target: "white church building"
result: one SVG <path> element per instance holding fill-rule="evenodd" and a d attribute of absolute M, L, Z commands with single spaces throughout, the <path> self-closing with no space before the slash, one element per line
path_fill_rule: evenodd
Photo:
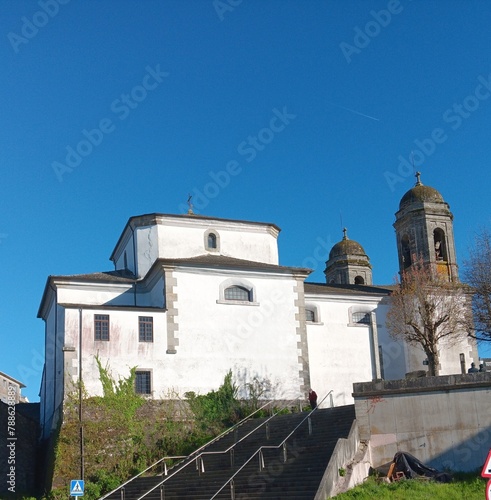
<path fill-rule="evenodd" d="M 190 213 L 184 215 L 152 214 L 130 217 L 110 257 L 114 271 L 48 277 L 38 316 L 44 320 L 46 360 L 41 385 L 41 419 L 44 437 L 48 437 L 59 421 L 65 396 L 81 380 L 89 395 L 102 395 L 96 356 L 109 368 L 115 378 L 128 376 L 132 367 L 136 367 L 136 390 L 154 400 L 180 396 L 191 390 L 200 395 L 218 388 L 230 369 L 243 396 L 246 385 L 256 379 L 270 384 L 269 398 L 305 398 L 310 387 L 322 398 L 331 390 L 335 406 L 353 403 L 352 383 L 379 379 L 401 379 L 408 372 L 424 369 L 425 354 L 422 350 L 391 339 L 384 324 L 391 288 L 373 285 L 370 261 L 361 245 L 344 234 L 342 240 L 333 246 L 326 264 L 326 283 L 307 282 L 311 269 L 279 265 L 277 240 L 280 230 L 275 224 L 223 219 Z M 411 265 L 410 255 L 417 254 L 434 263 L 453 280 L 458 279 L 453 237 L 452 214 L 438 191 L 423 184 L 419 181 L 401 200 L 395 224 L 400 270 Z M 462 373 L 461 354 L 467 365 L 478 360 L 476 344 L 465 339 L 460 345 L 440 349 L 440 374 Z"/>

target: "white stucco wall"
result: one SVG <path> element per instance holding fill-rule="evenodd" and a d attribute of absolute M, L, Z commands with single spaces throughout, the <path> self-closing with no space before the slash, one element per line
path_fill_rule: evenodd
<path fill-rule="evenodd" d="M 53 423 L 53 416 L 56 410 L 62 403 L 64 396 L 63 383 L 64 385 L 64 361 L 63 356 L 64 334 L 65 312 L 63 307 L 56 306 L 55 301 L 54 294 L 49 305 L 46 318 L 45 335 L 45 363 L 43 376 L 40 390 L 41 400 L 40 411 L 43 437 L 47 437 L 51 431 L 56 422 Z"/>
<path fill-rule="evenodd" d="M 376 303 L 368 303 L 359 299 L 347 297 L 338 297 L 334 299 L 330 297 L 307 294 L 306 302 L 316 304 L 320 323 L 308 323 L 307 330 L 308 338 L 311 386 L 321 398 L 332 389 L 334 405 L 338 406 L 352 403 L 352 383 L 359 380 L 368 381 L 372 380 L 374 369 L 374 360 L 371 347 L 371 335 L 369 326 L 349 326 L 349 316 L 350 307 L 357 305 L 368 311 L 374 310 Z M 330 404 L 327 399 L 325 405 Z"/>
<path fill-rule="evenodd" d="M 50 304 L 46 318 L 45 329 L 45 362 L 43 375 L 40 390 L 40 412 L 43 436 L 46 438 L 50 431 L 45 425 L 53 414 L 55 407 L 55 384 L 54 375 L 55 371 L 54 362 L 54 356 L 50 355 L 55 347 L 55 314 L 56 308 L 54 299 Z"/>
<path fill-rule="evenodd" d="M 407 372 L 411 371 L 408 366 L 406 345 L 401 341 L 395 340 L 390 336 L 386 327 L 386 317 L 389 307 L 385 298 L 377 306 L 376 311 L 378 335 L 378 343 L 381 348 L 381 364 L 383 368 L 383 378 L 386 380 L 395 380 L 403 378 Z"/>
<path fill-rule="evenodd" d="M 103 283 L 92 283 L 78 282 L 74 280 L 69 284 L 63 284 L 57 287 L 58 299 L 58 303 L 63 304 L 98 305 L 110 305 L 114 306 L 123 305 L 133 305 L 133 284 Z"/>
<path fill-rule="evenodd" d="M 242 388 L 255 377 L 270 381 L 275 390 L 275 397 L 294 398 L 300 395 L 300 369 L 297 345 L 298 341 L 294 286 L 296 282 L 292 277 L 255 275 L 233 272 L 199 272 L 180 269 L 173 273 L 177 283 L 172 292 L 178 295 L 173 307 L 177 309 L 176 321 L 178 325 L 176 354 L 167 354 L 167 311 L 89 309 L 83 311 L 83 381 L 89 394 L 100 395 L 102 389 L 95 359 L 97 353 L 104 366 L 108 362 L 114 378 L 127 377 L 132 366 L 152 372 L 153 398 L 168 398 L 170 390 L 183 396 L 186 391 L 204 393 L 218 388 L 227 372 L 231 369 L 237 382 Z M 253 304 L 222 303 L 220 299 L 220 284 L 228 280 L 253 286 L 255 295 Z M 66 314 L 66 343 L 75 347 L 78 353 L 78 309 L 71 309 Z M 110 341 L 94 341 L 94 314 L 110 314 Z M 142 315 L 154 317 L 154 343 L 138 342 L 138 318 Z M 162 280 L 155 283 L 155 289 L 162 293 Z"/>
<path fill-rule="evenodd" d="M 300 387 L 299 374 L 301 367 L 298 362 L 297 343 L 297 323 L 295 319 L 294 292 L 295 281 L 291 278 L 265 276 L 234 272 L 226 273 L 205 272 L 198 274 L 184 270 L 176 272 L 178 301 L 179 345 L 175 359 L 176 378 L 184 391 L 199 388 L 202 393 L 219 386 L 226 372 L 231 368 L 241 385 L 257 377 L 270 380 L 277 389 L 277 397 L 298 397 Z M 253 285 L 255 294 L 253 304 L 221 303 L 219 292 L 221 283 L 232 279 L 236 284 Z"/>
<path fill-rule="evenodd" d="M 134 236 L 128 228 L 116 252 L 116 260 L 115 265 L 117 270 L 124 269 L 124 255 L 126 251 L 128 268 L 134 272 L 133 255 L 133 237 L 136 238 L 137 267 L 136 274 L 140 277 L 144 277 L 157 258 L 170 259 L 189 258 L 212 253 L 240 259 L 273 264 L 278 264 L 278 253 L 277 242 L 278 230 L 271 225 L 234 221 L 229 221 L 194 218 L 178 218 L 159 215 L 155 224 L 137 227 L 134 231 Z M 218 237 L 218 247 L 216 251 L 209 251 L 206 247 L 206 235 L 208 231 L 213 231 Z"/>
<path fill-rule="evenodd" d="M 136 275 L 137 271 L 136 267 L 137 263 L 135 257 L 135 251 L 134 246 L 133 233 L 131 229 L 127 228 L 120 243 L 120 250 L 114 263 L 116 270 L 120 270 L 127 269 Z M 125 264 L 125 253 L 126 255 L 126 267 Z"/>

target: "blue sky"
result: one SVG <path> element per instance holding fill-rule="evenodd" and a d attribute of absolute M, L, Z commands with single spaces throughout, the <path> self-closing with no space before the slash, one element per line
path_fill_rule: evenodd
<path fill-rule="evenodd" d="M 393 221 L 401 196 L 415 184 L 410 157 L 422 172 L 422 182 L 439 190 L 452 209 L 458 260 L 462 265 L 480 228 L 490 226 L 491 2 L 484 0 L 141 0 L 56 0 L 22 1 L 0 0 L 0 59 L 2 64 L 0 130 L 1 197 L 0 254 L 5 269 L 0 294 L 1 348 L 0 369 L 27 384 L 24 394 L 36 402 L 42 369 L 44 323 L 36 317 L 47 276 L 112 270 L 110 255 L 128 217 L 148 213 L 182 213 L 191 192 L 197 214 L 275 223 L 283 229 L 279 238 L 280 264 L 316 268 L 311 281 L 321 281 L 329 248 L 342 238 L 342 226 L 348 227 L 348 236 L 362 244 L 371 259 L 375 284 L 391 284 L 398 269 Z"/>

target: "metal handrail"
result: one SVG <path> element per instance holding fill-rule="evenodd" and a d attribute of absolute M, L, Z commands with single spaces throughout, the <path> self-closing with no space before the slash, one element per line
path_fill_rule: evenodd
<path fill-rule="evenodd" d="M 151 465 L 119 486 L 103 496 L 97 500 L 103 500 L 105 499 L 114 493 L 120 490 L 125 486 L 162 462 L 168 459 L 184 459 L 189 458 L 196 454 L 201 450 L 217 441 L 227 434 L 233 431 L 258 412 L 263 409 L 274 401 L 269 401 L 249 415 L 245 417 L 233 426 L 227 429 L 211 440 L 193 452 L 189 455 L 185 456 L 167 456 L 161 458 Z"/>
<path fill-rule="evenodd" d="M 103 496 L 97 500 L 103 500 L 119 490 L 148 471 L 167 459 L 174 459 L 187 458 L 187 456 L 167 456 L 163 457 L 148 467 L 119 486 Z"/>
<path fill-rule="evenodd" d="M 307 415 L 288 435 L 281 443 L 275 446 L 271 445 L 266 445 L 259 447 L 241 467 L 230 477 L 214 495 L 210 500 L 213 500 L 229 483 L 233 482 L 234 479 L 245 467 L 255 456 L 262 452 L 263 449 L 277 449 L 281 447 L 284 447 L 286 442 L 306 420 L 310 419 L 311 415 L 320 407 L 317 404 L 316 408 L 312 409 Z M 327 397 L 333 393 L 333 390 L 330 390 L 324 397 L 319 404 L 320 405 Z M 285 454 L 285 458 L 284 462 L 286 462 L 286 452 Z M 309 424 L 309 431 L 311 428 Z"/>
<path fill-rule="evenodd" d="M 220 454 L 224 454 L 229 452 L 239 443 L 248 437 L 270 421 L 273 418 L 282 410 L 288 406 L 291 406 L 291 401 L 299 401 L 300 397 L 295 399 L 291 400 L 277 411 L 277 412 L 267 419 L 261 424 L 233 444 L 228 448 L 226 450 L 210 452 L 203 452 L 199 454 L 192 460 L 190 460 L 172 474 L 168 476 L 162 481 L 154 486 L 136 500 L 140 500 L 164 484 L 165 482 L 176 474 L 184 469 L 191 464 L 195 463 L 198 470 L 200 465 L 203 467 L 202 457 L 207 455 Z M 274 402 L 272 401 L 262 407 L 262 408 Z M 255 411 L 251 416 L 261 409 L 261 408 Z M 209 445 L 207 444 L 200 448 L 201 449 Z M 195 453 L 189 455 L 189 459 Z M 228 484 L 229 480 L 222 488 Z M 201 462 L 197 462 L 199 458 Z"/>

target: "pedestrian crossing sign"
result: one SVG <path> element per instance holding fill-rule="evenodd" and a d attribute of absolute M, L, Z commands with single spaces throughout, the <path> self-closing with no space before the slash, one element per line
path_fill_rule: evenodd
<path fill-rule="evenodd" d="M 85 495 L 84 494 L 84 481 L 82 480 L 71 480 L 70 487 L 70 496 L 76 496 L 76 497 Z"/>

